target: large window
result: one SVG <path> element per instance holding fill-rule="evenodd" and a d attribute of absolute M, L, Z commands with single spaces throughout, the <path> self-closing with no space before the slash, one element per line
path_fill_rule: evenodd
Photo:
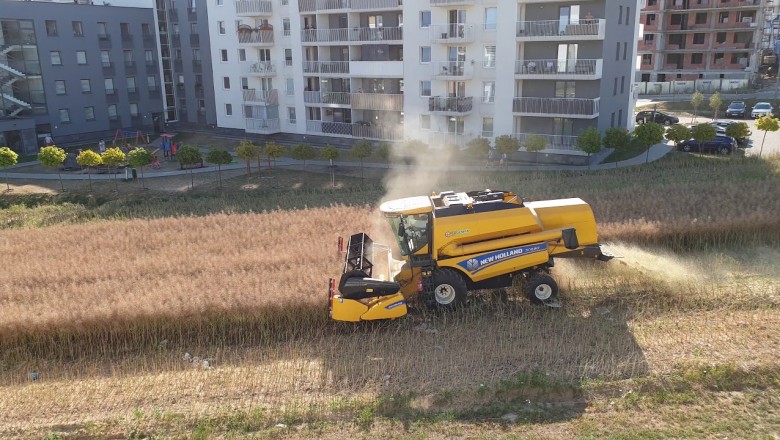
<path fill-rule="evenodd" d="M 135 118 L 139 116 L 138 104 L 136 103 L 130 103 L 129 106 L 129 110 L 131 117 Z"/>
<path fill-rule="evenodd" d="M 423 28 L 429 28 L 431 25 L 431 11 L 420 11 L 420 27 Z"/>
<path fill-rule="evenodd" d="M 420 62 L 423 63 L 430 63 L 431 61 L 431 47 L 429 46 L 421 46 L 420 49 Z"/>
<path fill-rule="evenodd" d="M 82 93 L 90 93 L 91 91 L 91 83 L 90 79 L 81 79 L 80 81 Z"/>
<path fill-rule="evenodd" d="M 84 35 L 82 22 L 80 21 L 73 21 L 72 23 L 72 27 L 74 35 L 75 36 L 79 37 L 83 37 Z"/>
<path fill-rule="evenodd" d="M 135 77 L 127 77 L 127 89 L 128 93 L 135 93 L 137 90 Z"/>
<path fill-rule="evenodd" d="M 64 80 L 55 80 L 55 90 L 57 95 L 65 95 L 66 93 L 66 85 Z"/>
<path fill-rule="evenodd" d="M 484 29 L 490 31 L 495 31 L 497 24 L 497 7 L 489 7 L 485 8 Z"/>
<path fill-rule="evenodd" d="M 225 106 L 225 115 L 228 116 L 232 116 L 233 114 L 232 104 L 230 103 L 226 103 Z"/>
<path fill-rule="evenodd" d="M 59 109 L 59 115 L 60 123 L 70 123 L 71 121 L 68 109 Z"/>
<path fill-rule="evenodd" d="M 86 51 L 78 51 L 77 50 L 76 55 L 77 64 L 82 65 L 88 64 L 87 63 L 87 58 Z"/>
<path fill-rule="evenodd" d="M 296 124 L 297 122 L 297 115 L 295 107 L 288 107 L 288 120 L 290 124 Z"/>
<path fill-rule="evenodd" d="M 94 107 L 92 106 L 86 106 L 88 107 L 84 107 L 84 112 L 85 120 L 88 121 L 93 121 L 95 120 L 95 116 Z"/>
<path fill-rule="evenodd" d="M 107 107 L 107 112 L 110 120 L 114 120 L 118 119 L 117 106 L 114 104 L 112 104 Z"/>
<path fill-rule="evenodd" d="M 45 23 L 46 31 L 48 36 L 57 36 L 58 34 L 57 28 L 57 24 L 55 20 L 46 20 Z"/>
<path fill-rule="evenodd" d="M 429 80 L 422 80 L 424 81 L 420 81 L 420 95 L 424 97 L 430 97 L 431 95 L 431 81 Z"/>
<path fill-rule="evenodd" d="M 483 67 L 488 68 L 495 68 L 496 54 L 496 46 L 492 45 L 490 46 L 484 46 Z"/>
<path fill-rule="evenodd" d="M 56 65 L 62 65 L 61 56 L 59 51 L 51 51 L 50 54 L 51 63 L 53 66 Z"/>
<path fill-rule="evenodd" d="M 491 117 L 483 117 L 482 122 L 482 137 L 489 138 L 494 136 L 494 119 L 491 115 Z"/>
<path fill-rule="evenodd" d="M 154 91 L 157 89 L 155 76 L 151 75 L 147 77 L 147 84 L 149 91 Z"/>
<path fill-rule="evenodd" d="M 576 82 L 572 81 L 556 81 L 555 86 L 555 96 L 565 98 L 574 98 L 576 93 L 575 88 Z"/>
<path fill-rule="evenodd" d="M 488 81 L 483 83 L 483 100 L 482 98 L 483 103 L 493 103 L 495 99 L 495 81 Z"/>
<path fill-rule="evenodd" d="M 115 90 L 113 78 L 106 78 L 104 79 L 104 83 L 106 94 L 107 94 L 111 95 L 115 93 Z"/>

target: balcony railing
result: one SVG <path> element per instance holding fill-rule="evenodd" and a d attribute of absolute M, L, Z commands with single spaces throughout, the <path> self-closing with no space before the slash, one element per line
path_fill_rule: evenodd
<path fill-rule="evenodd" d="M 272 2 L 269 0 L 235 0 L 236 15 L 272 15 Z"/>
<path fill-rule="evenodd" d="M 430 0 L 431 6 L 445 6 L 466 5 L 473 5 L 477 2 L 474 0 Z"/>
<path fill-rule="evenodd" d="M 578 38 L 594 39 L 593 37 L 603 38 L 604 35 L 605 19 L 581 19 L 575 22 L 566 22 L 558 20 L 526 21 L 518 21 L 516 31 L 517 38 L 526 39 L 531 39 L 552 40 Z"/>
<path fill-rule="evenodd" d="M 383 9 L 401 9 L 403 5 L 401 0 L 298 0 L 299 12 L 311 12 L 339 9 L 366 10 Z"/>
<path fill-rule="evenodd" d="M 381 27 L 379 28 L 347 28 L 325 29 L 306 29 L 301 31 L 301 38 L 303 42 L 335 42 L 358 41 L 377 41 L 400 40 L 403 38 L 402 27 Z"/>
<path fill-rule="evenodd" d="M 263 103 L 266 105 L 278 105 L 278 93 L 276 89 L 268 90 L 245 89 L 242 91 L 243 95 L 243 102 L 254 102 Z"/>
<path fill-rule="evenodd" d="M 280 131 L 280 123 L 278 118 L 268 119 L 246 118 L 246 131 L 256 132 L 263 133 L 274 133 Z"/>
<path fill-rule="evenodd" d="M 303 73 L 315 73 L 338 74 L 344 74 L 349 73 L 349 61 L 303 61 Z"/>
<path fill-rule="evenodd" d="M 562 98 L 550 97 L 546 98 L 538 97 L 515 97 L 513 105 L 513 112 L 529 115 L 548 115 L 591 118 L 595 117 L 599 115 L 599 106 L 600 98 L 591 99 L 581 98 Z"/>
<path fill-rule="evenodd" d="M 430 131 L 428 134 L 428 144 L 433 148 L 439 149 L 444 148 L 448 148 L 452 146 L 456 146 L 461 149 L 465 148 L 469 140 L 470 140 L 474 137 L 470 134 L 464 133 L 444 131 Z"/>
<path fill-rule="evenodd" d="M 435 78 L 455 78 L 464 79 L 472 76 L 473 70 L 471 63 L 464 61 L 439 61 L 431 63 L 432 71 L 432 76 Z"/>
<path fill-rule="evenodd" d="M 398 140 L 403 139 L 403 126 L 379 126 L 361 122 L 355 123 L 334 122 L 315 120 L 306 120 L 306 132 L 328 134 L 340 136 L 348 136 L 358 138 L 386 140 Z"/>
<path fill-rule="evenodd" d="M 430 29 L 431 34 L 431 42 L 438 43 L 456 43 L 473 42 L 475 37 L 475 25 L 471 24 L 453 23 L 454 24 L 432 25 Z"/>
<path fill-rule="evenodd" d="M 273 30 L 267 30 L 253 29 L 251 30 L 239 30 L 238 33 L 239 43 L 244 44 L 274 44 L 274 35 Z"/>
<path fill-rule="evenodd" d="M 534 137 L 541 137 L 546 140 L 546 145 L 545 150 L 555 150 L 578 151 L 577 144 L 577 136 L 527 133 L 516 133 L 512 136 L 520 142 L 521 147 L 525 146 L 529 138 Z"/>
<path fill-rule="evenodd" d="M 403 111 L 404 98 L 403 94 L 360 93 L 359 93 L 352 93 L 350 97 L 350 104 L 353 109 L 390 111 Z"/>
<path fill-rule="evenodd" d="M 276 71 L 275 64 L 270 61 L 258 61 L 247 64 L 244 71 L 250 75 L 271 76 L 275 75 Z"/>
<path fill-rule="evenodd" d="M 602 73 L 603 59 L 572 59 L 568 60 L 548 59 L 532 59 L 530 60 L 517 60 L 515 67 L 515 75 L 527 76 L 535 78 L 537 75 L 546 78 L 554 79 L 564 76 L 574 76 L 572 75 L 595 77 L 600 77 Z"/>
<path fill-rule="evenodd" d="M 429 111 L 434 112 L 457 113 L 468 113 L 472 111 L 473 107 L 473 97 L 429 97 L 429 104 L 428 102 Z"/>

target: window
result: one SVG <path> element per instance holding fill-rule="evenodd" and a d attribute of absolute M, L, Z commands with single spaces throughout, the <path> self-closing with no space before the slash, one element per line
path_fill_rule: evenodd
<path fill-rule="evenodd" d="M 420 49 L 420 62 L 423 63 L 430 63 L 431 59 L 431 47 L 429 46 L 421 46 Z"/>
<path fill-rule="evenodd" d="M 128 93 L 135 93 L 137 90 L 135 77 L 128 77 L 126 80 Z"/>
<path fill-rule="evenodd" d="M 57 24 L 55 20 L 46 20 L 45 23 L 46 31 L 48 36 L 56 36 L 58 35 L 57 28 Z"/>
<path fill-rule="evenodd" d="M 485 8 L 484 25 L 484 30 L 494 31 L 496 30 L 497 22 L 497 7 L 489 7 Z"/>
<path fill-rule="evenodd" d="M 225 22 L 223 21 L 219 21 L 217 22 L 218 26 L 218 33 L 221 35 L 225 35 L 226 33 Z"/>
<path fill-rule="evenodd" d="M 88 121 L 94 121 L 95 119 L 94 107 L 92 106 L 86 106 L 88 107 L 84 107 L 84 112 L 85 120 Z"/>
<path fill-rule="evenodd" d="M 62 95 L 66 94 L 66 85 L 64 80 L 55 80 L 55 90 L 57 95 Z"/>
<path fill-rule="evenodd" d="M 249 90 L 248 79 L 247 77 L 242 77 L 240 78 L 241 84 L 241 89 L 244 90 Z M 266 89 L 264 90 L 272 90 L 272 88 L 270 87 Z"/>
<path fill-rule="evenodd" d="M 614 79 L 613 91 L 613 95 L 617 95 L 618 79 L 616 76 Z"/>
<path fill-rule="evenodd" d="M 129 23 L 120 23 L 120 31 L 122 36 L 129 36 L 130 34 L 130 32 Z"/>
<path fill-rule="evenodd" d="M 198 24 L 197 22 L 193 22 L 191 23 L 190 24 L 190 33 L 193 34 L 198 34 Z"/>
<path fill-rule="evenodd" d="M 627 46 L 628 48 L 627 42 L 624 42 L 623 45 L 623 60 L 626 60 L 627 58 Z"/>
<path fill-rule="evenodd" d="M 142 34 L 145 36 L 151 36 L 152 34 L 150 26 L 148 23 L 142 23 Z"/>
<path fill-rule="evenodd" d="M 98 38 L 103 39 L 107 39 L 108 37 L 107 26 L 105 22 L 98 22 L 97 25 L 98 34 Z"/>
<path fill-rule="evenodd" d="M 422 80 L 424 81 L 420 81 L 420 95 L 424 97 L 430 97 L 431 95 L 431 81 L 429 80 Z"/>
<path fill-rule="evenodd" d="M 642 57 L 642 64 L 644 65 L 648 65 L 652 64 L 652 54 L 643 54 Z"/>
<path fill-rule="evenodd" d="M 676 26 L 681 25 L 682 21 L 682 15 L 680 14 L 673 14 L 672 16 L 671 14 L 670 23 L 671 25 Z"/>
<path fill-rule="evenodd" d="M 104 81 L 104 85 L 106 93 L 110 95 L 115 93 L 113 78 L 105 78 Z"/>
<path fill-rule="evenodd" d="M 107 107 L 107 112 L 110 120 L 114 120 L 118 119 L 117 108 L 116 104 L 112 104 Z"/>
<path fill-rule="evenodd" d="M 701 53 L 695 53 L 691 54 L 691 64 L 696 65 L 704 64 L 703 63 L 703 54 Z"/>
<path fill-rule="evenodd" d="M 230 78 L 228 77 L 223 77 L 223 87 L 225 90 L 229 90 L 230 88 Z"/>
<path fill-rule="evenodd" d="M 292 57 L 292 53 L 291 49 L 286 49 L 284 50 L 285 58 L 285 65 L 288 66 L 292 66 L 293 62 Z"/>
<path fill-rule="evenodd" d="M 284 18 L 282 22 L 283 28 L 283 35 L 286 36 L 290 36 L 291 34 L 291 28 L 290 19 L 288 18 Z"/>
<path fill-rule="evenodd" d="M 615 124 L 615 114 L 613 111 L 611 114 L 610 127 L 613 128 L 614 128 Z"/>
<path fill-rule="evenodd" d="M 100 52 L 101 58 L 101 63 L 103 67 L 111 67 L 110 55 L 109 51 L 105 50 L 104 50 Z"/>
<path fill-rule="evenodd" d="M 383 27 L 383 16 L 381 15 L 371 15 L 369 16 L 368 17 L 368 27 L 373 29 L 374 28 L 379 28 Z"/>
<path fill-rule="evenodd" d="M 91 91 L 91 83 L 90 79 L 81 79 L 80 81 L 82 93 L 90 93 Z"/>
<path fill-rule="evenodd" d="M 728 23 L 729 19 L 729 12 L 720 12 L 719 15 L 719 23 Z"/>
<path fill-rule="evenodd" d="M 81 21 L 73 21 L 72 23 L 72 27 L 74 35 L 75 36 L 79 37 L 83 37 L 84 35 L 83 30 L 83 26 Z"/>
<path fill-rule="evenodd" d="M 483 82 L 483 94 L 482 103 L 493 103 L 495 99 L 495 81 L 490 81 L 486 82 Z"/>
<path fill-rule="evenodd" d="M 230 103 L 226 103 L 225 106 L 225 115 L 228 116 L 232 116 L 233 114 L 232 104 Z"/>
<path fill-rule="evenodd" d="M 724 59 L 724 53 L 715 53 L 714 58 L 714 63 L 717 64 L 722 64 Z"/>
<path fill-rule="evenodd" d="M 693 44 L 704 44 L 705 34 L 703 33 L 695 33 L 693 36 Z"/>
<path fill-rule="evenodd" d="M 200 61 L 201 59 L 200 50 L 196 48 L 197 49 L 192 49 L 192 56 L 194 61 Z"/>
<path fill-rule="evenodd" d="M 228 51 L 225 49 L 221 49 L 220 54 L 221 52 L 221 61 L 224 62 L 228 62 Z"/>
<path fill-rule="evenodd" d="M 618 125 L 620 126 L 624 126 L 625 124 L 623 121 L 623 111 L 621 108 L 618 113 Z"/>
<path fill-rule="evenodd" d="M 246 50 L 244 49 L 238 49 L 238 55 L 239 61 L 246 61 Z"/>
<path fill-rule="evenodd" d="M 59 109 L 59 118 L 61 123 L 69 123 L 71 122 L 70 118 L 69 111 L 68 109 Z"/>
<path fill-rule="evenodd" d="M 621 79 L 621 94 L 624 94 L 625 92 L 625 76 L 622 76 Z"/>
<path fill-rule="evenodd" d="M 619 7 L 619 11 L 618 24 L 622 24 L 623 7 L 621 4 Z"/>
<path fill-rule="evenodd" d="M 288 107 L 288 119 L 289 123 L 294 124 L 297 122 L 297 116 L 295 107 Z"/>
<path fill-rule="evenodd" d="M 420 28 L 429 28 L 431 24 L 431 11 L 420 11 Z"/>
<path fill-rule="evenodd" d="M 155 60 L 153 51 L 151 50 L 146 50 L 144 51 L 145 61 L 146 65 L 152 66 L 154 65 L 156 60 Z"/>
<path fill-rule="evenodd" d="M 130 116 L 134 118 L 139 116 L 138 105 L 137 103 L 131 103 L 130 102 L 129 107 Z"/>
<path fill-rule="evenodd" d="M 286 94 L 289 95 L 293 95 L 294 93 L 294 80 L 291 78 L 286 78 Z"/>
<path fill-rule="evenodd" d="M 183 87 L 185 82 L 185 78 L 183 74 L 179 74 L 178 77 L 177 83 L 178 85 Z"/>
<path fill-rule="evenodd" d="M 716 42 L 719 44 L 725 43 L 727 39 L 727 35 L 726 32 L 718 32 L 716 35 Z"/>
<path fill-rule="evenodd" d="M 157 87 L 156 86 L 156 81 L 155 76 L 151 75 L 149 76 L 147 76 L 147 84 L 149 91 L 155 91 Z"/>
<path fill-rule="evenodd" d="M 493 134 L 494 128 L 493 129 L 494 121 L 494 117 L 483 117 L 482 122 L 482 132 L 481 136 L 486 138 L 493 137 L 494 133 Z"/>
<path fill-rule="evenodd" d="M 630 20 L 631 8 L 632 7 L 628 6 L 626 8 L 626 16 L 625 23 L 626 25 L 630 25 Z"/>
<path fill-rule="evenodd" d="M 51 51 L 50 54 L 51 63 L 53 66 L 56 65 L 62 65 L 60 53 L 59 51 Z"/>
<path fill-rule="evenodd" d="M 618 61 L 620 57 L 620 42 L 617 42 L 616 45 L 616 61 Z"/>
<path fill-rule="evenodd" d="M 649 26 L 655 25 L 656 21 L 656 14 L 647 14 L 645 20 L 645 24 Z"/>
<path fill-rule="evenodd" d="M 420 117 L 420 128 L 424 130 L 430 130 L 431 128 L 431 119 L 430 115 L 426 114 L 421 114 Z"/>
<path fill-rule="evenodd" d="M 645 34 L 644 37 L 644 44 L 650 46 L 648 45 L 652 45 L 654 41 L 654 34 Z"/>
<path fill-rule="evenodd" d="M 484 48 L 483 63 L 483 67 L 488 68 L 495 68 L 496 54 L 496 46 L 485 46 Z"/>
<path fill-rule="evenodd" d="M 555 91 L 556 93 L 555 97 L 574 98 L 575 96 L 575 81 L 556 81 Z"/>
<path fill-rule="evenodd" d="M 696 13 L 695 18 L 695 24 L 706 24 L 707 22 L 707 18 L 708 14 L 706 13 Z"/>
<path fill-rule="evenodd" d="M 216 0 L 216 5 L 219 6 L 223 6 L 224 4 L 224 0 Z"/>
<path fill-rule="evenodd" d="M 87 64 L 87 60 L 86 51 L 78 51 L 77 50 L 76 55 L 77 64 L 82 65 L 83 65 Z"/>

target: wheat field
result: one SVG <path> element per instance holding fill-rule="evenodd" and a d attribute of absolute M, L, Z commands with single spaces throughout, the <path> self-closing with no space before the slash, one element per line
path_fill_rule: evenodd
<path fill-rule="evenodd" d="M 230 198 L 200 199 L 184 210 L 185 199 L 135 203 L 136 215 L 127 207 L 90 215 L 65 213 L 47 227 L 14 227 L 0 230 L 0 305 L 0 436 L 26 438 L 61 432 L 65 437 L 148 436 L 198 438 L 260 436 L 301 438 L 388 437 L 466 437 L 599 438 L 620 433 L 642 439 L 651 429 L 662 438 L 772 435 L 780 431 L 776 416 L 780 369 L 775 350 L 780 341 L 780 215 L 778 161 L 734 160 L 726 163 L 677 161 L 657 167 L 592 174 L 474 175 L 461 179 L 456 189 L 493 188 L 513 189 L 531 199 L 580 196 L 594 207 L 602 240 L 619 258 L 607 264 L 560 260 L 554 270 L 566 306 L 557 312 L 534 307 L 517 294 L 502 300 L 485 291 L 460 313 L 440 315 L 416 310 L 400 321 L 359 325 L 329 323 L 325 312 L 326 280 L 341 271 L 336 239 L 362 229 L 381 241 L 386 231 L 372 204 L 353 203 L 376 191 L 316 192 L 300 196 L 298 209 L 259 209 L 264 196 L 241 204 Z M 20 225 L 28 211 L 26 207 L 14 213 Z M 452 185 L 444 175 L 430 184 Z M 506 413 L 520 419 L 507 425 Z"/>

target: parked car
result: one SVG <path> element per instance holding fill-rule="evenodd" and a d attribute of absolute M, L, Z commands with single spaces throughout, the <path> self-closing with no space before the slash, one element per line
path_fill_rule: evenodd
<path fill-rule="evenodd" d="M 726 110 L 726 117 L 734 117 L 745 118 L 746 114 L 746 104 L 742 101 L 732 101 Z"/>
<path fill-rule="evenodd" d="M 725 120 L 718 120 L 710 123 L 716 130 L 717 135 L 726 136 L 726 131 L 729 126 L 740 123 L 735 121 Z M 752 132 L 748 132 L 748 137 L 735 137 L 739 148 L 743 148 L 747 147 L 749 143 L 749 136 L 752 135 Z"/>
<path fill-rule="evenodd" d="M 721 135 L 717 135 L 713 140 L 700 143 L 694 139 L 691 139 L 683 142 L 678 145 L 678 149 L 685 152 L 706 152 L 717 153 L 725 155 L 730 154 L 735 151 L 738 147 L 737 141 L 732 137 Z"/>
<path fill-rule="evenodd" d="M 774 109 L 772 105 L 768 102 L 759 102 L 754 105 L 751 111 L 751 117 L 755 119 L 756 118 L 768 115 L 772 117 Z"/>
<path fill-rule="evenodd" d="M 660 124 L 666 125 L 670 125 L 679 123 L 679 118 L 662 112 L 649 110 L 650 111 L 640 111 L 636 116 L 635 120 L 637 123 L 654 122 Z"/>

